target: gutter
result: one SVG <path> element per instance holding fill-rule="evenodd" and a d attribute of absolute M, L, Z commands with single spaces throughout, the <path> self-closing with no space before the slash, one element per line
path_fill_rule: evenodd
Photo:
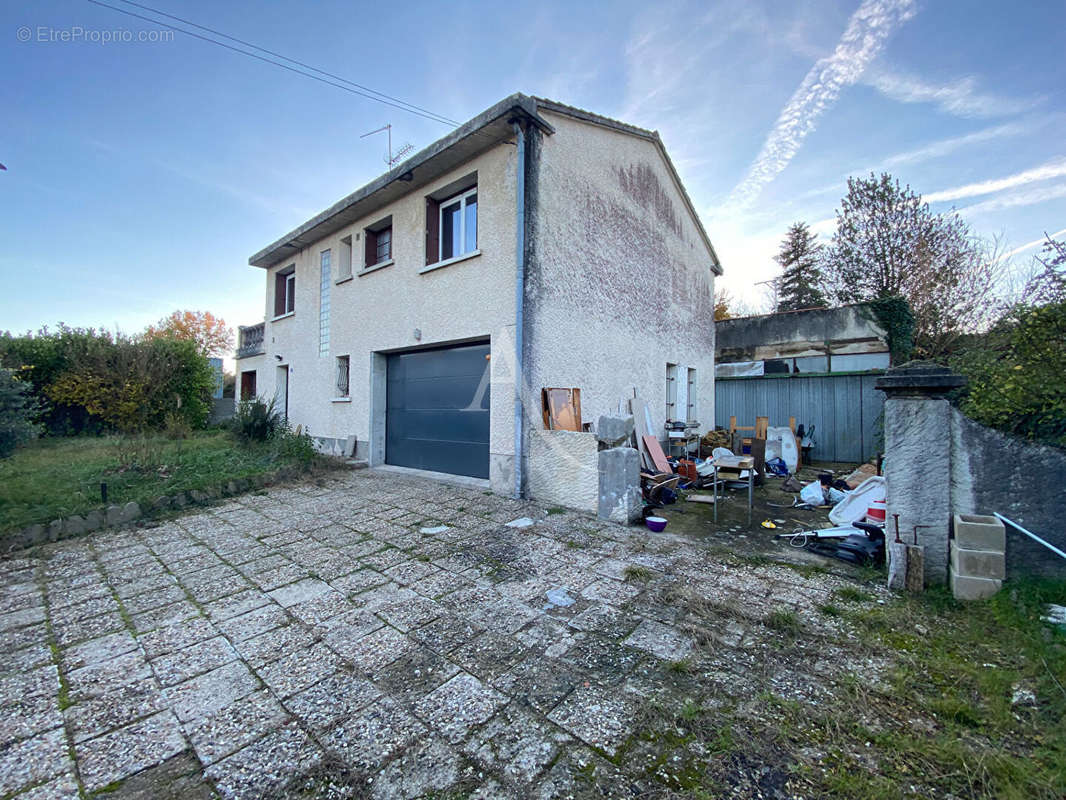
<path fill-rule="evenodd" d="M 524 284 L 525 272 L 525 190 L 526 144 L 525 132 L 520 121 L 515 120 L 512 124 L 515 134 L 517 147 L 516 170 L 516 270 L 515 296 L 516 308 L 515 315 L 514 405 L 514 499 L 522 499 L 522 488 L 523 425 L 524 421 L 522 387 L 524 379 L 523 362 Z"/>

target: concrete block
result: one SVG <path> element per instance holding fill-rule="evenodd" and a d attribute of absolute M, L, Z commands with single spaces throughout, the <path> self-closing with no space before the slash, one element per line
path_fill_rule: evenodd
<path fill-rule="evenodd" d="M 599 451 L 598 462 L 599 492 L 598 499 L 598 517 L 623 524 L 629 524 L 641 516 L 640 465 L 640 455 L 636 449 L 627 447 L 618 447 Z"/>
<path fill-rule="evenodd" d="M 66 538 L 80 535 L 88 531 L 86 520 L 80 516 L 75 515 L 65 519 L 63 525 L 63 534 Z"/>
<path fill-rule="evenodd" d="M 999 519 L 993 516 L 962 514 L 955 514 L 954 519 L 954 537 L 959 547 L 968 550 L 993 551 L 1004 552 L 1006 543 L 1004 525 Z"/>
<path fill-rule="evenodd" d="M 47 541 L 47 529 L 42 524 L 34 524 L 23 529 L 22 534 L 23 546 L 28 547 L 43 544 Z"/>
<path fill-rule="evenodd" d="M 1004 551 L 972 550 L 959 547 L 957 541 L 951 541 L 951 569 L 960 576 L 988 578 L 1001 580 L 1005 578 L 1005 555 Z"/>
<path fill-rule="evenodd" d="M 598 441 L 611 448 L 626 444 L 634 431 L 634 419 L 631 415 L 622 417 L 605 415 L 599 417 L 596 428 L 596 434 Z"/>
<path fill-rule="evenodd" d="M 950 585 L 954 597 L 959 600 L 978 600 L 987 598 L 998 592 L 1002 584 L 1001 580 L 995 579 L 957 575 L 953 569 L 950 572 Z"/>
<path fill-rule="evenodd" d="M 131 501 L 127 503 L 122 507 L 121 516 L 121 521 L 125 523 L 131 522 L 141 516 L 141 510 L 139 506 L 136 502 Z"/>
<path fill-rule="evenodd" d="M 117 505 L 107 506 L 105 518 L 106 525 L 113 526 L 120 524 L 122 521 L 123 508 Z"/>

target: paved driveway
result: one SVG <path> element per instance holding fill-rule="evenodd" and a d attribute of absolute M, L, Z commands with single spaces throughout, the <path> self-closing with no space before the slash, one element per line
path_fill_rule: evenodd
<path fill-rule="evenodd" d="M 825 641 L 811 644 L 810 663 L 794 670 L 772 659 L 775 631 L 759 622 L 776 609 L 798 608 L 802 616 L 845 580 L 771 565 L 730 565 L 698 545 L 482 493 L 393 475 L 359 472 L 240 498 L 146 529 L 102 533 L 0 561 L 0 797 L 71 798 L 107 789 L 109 797 L 529 797 L 686 795 L 680 770 L 704 769 L 707 753 L 690 742 L 656 737 L 658 712 L 754 694 L 770 682 L 779 691 L 815 697 L 819 661 L 832 656 Z M 506 525 L 521 516 L 534 520 L 525 528 Z"/>

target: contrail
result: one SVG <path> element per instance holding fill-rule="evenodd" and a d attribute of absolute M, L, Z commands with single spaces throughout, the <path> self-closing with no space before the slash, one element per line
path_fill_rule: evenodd
<path fill-rule="evenodd" d="M 779 116 L 760 152 L 743 179 L 733 190 L 725 207 L 731 212 L 751 205 L 765 186 L 785 168 L 798 150 L 804 138 L 814 130 L 818 117 L 834 103 L 843 89 L 857 82 L 868 65 L 881 51 L 890 34 L 916 14 L 916 0 L 865 0 L 853 14 L 833 54 L 818 61 L 810 70 Z"/>

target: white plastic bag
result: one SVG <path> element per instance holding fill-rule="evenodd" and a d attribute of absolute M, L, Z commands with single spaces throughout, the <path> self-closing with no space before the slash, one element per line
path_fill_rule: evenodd
<path fill-rule="evenodd" d="M 825 502 L 824 495 L 820 481 L 816 480 L 803 487 L 800 493 L 800 498 L 802 502 L 815 506 L 822 506 Z"/>

